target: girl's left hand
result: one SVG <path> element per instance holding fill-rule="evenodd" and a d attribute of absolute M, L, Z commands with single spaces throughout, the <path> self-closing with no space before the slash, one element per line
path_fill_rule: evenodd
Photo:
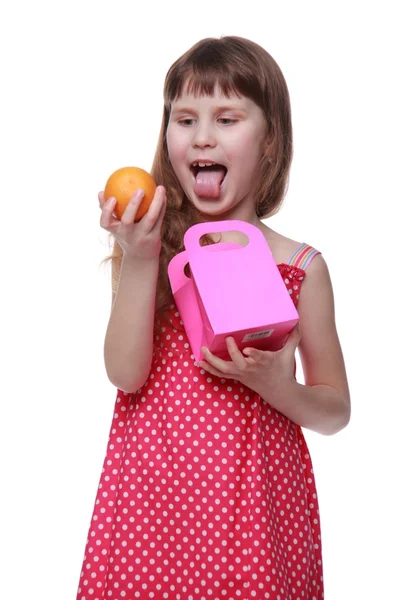
<path fill-rule="evenodd" d="M 294 382 L 294 354 L 300 340 L 299 326 L 297 325 L 290 334 L 283 348 L 277 351 L 264 351 L 252 348 L 244 348 L 243 354 L 232 337 L 226 338 L 227 348 L 232 361 L 226 361 L 212 354 L 207 348 L 203 347 L 202 352 L 205 360 L 198 363 L 199 367 L 213 375 L 222 378 L 234 379 L 244 384 L 264 398 L 274 398 L 277 392 L 279 396 L 282 392 L 282 388 Z"/>

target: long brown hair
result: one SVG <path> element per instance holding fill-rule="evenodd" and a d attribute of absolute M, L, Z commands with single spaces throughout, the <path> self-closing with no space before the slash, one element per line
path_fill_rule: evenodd
<path fill-rule="evenodd" d="M 267 127 L 267 136 L 264 153 L 260 161 L 257 177 L 258 185 L 255 197 L 256 214 L 261 220 L 276 213 L 282 204 L 287 189 L 293 144 L 290 101 L 286 82 L 280 68 L 270 54 L 257 44 L 249 40 L 234 36 L 227 36 L 220 38 L 207 38 L 198 42 L 171 66 L 166 76 L 164 86 L 164 104 L 161 128 L 151 172 L 157 184 L 165 186 L 167 195 L 167 208 L 163 223 L 159 273 L 156 304 L 156 330 L 165 317 L 172 298 L 167 272 L 167 266 L 172 257 L 183 250 L 183 235 L 189 227 L 205 219 L 187 199 L 169 161 L 166 140 L 166 134 L 172 102 L 179 98 L 185 88 L 189 93 L 212 95 L 216 84 L 220 86 L 221 91 L 227 96 L 240 95 L 250 98 L 264 111 Z M 115 239 L 112 254 L 104 260 L 112 260 L 112 280 L 113 292 L 117 291 L 122 255 L 122 250 Z M 206 238 L 203 243 L 212 243 L 211 238 Z"/>

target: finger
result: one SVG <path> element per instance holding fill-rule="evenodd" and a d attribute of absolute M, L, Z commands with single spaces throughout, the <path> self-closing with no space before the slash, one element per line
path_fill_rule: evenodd
<path fill-rule="evenodd" d="M 300 341 L 301 338 L 300 331 L 298 323 L 292 331 L 291 331 L 283 348 L 282 349 L 286 349 L 286 351 L 289 351 L 294 353 Z"/>
<path fill-rule="evenodd" d="M 115 228 L 119 223 L 118 219 L 113 216 L 113 212 L 115 208 L 116 202 L 116 198 L 111 197 L 103 204 L 100 220 L 100 226 L 107 230 Z"/>
<path fill-rule="evenodd" d="M 216 369 L 221 372 L 225 374 L 232 372 L 232 362 L 225 361 L 222 359 L 212 354 L 208 348 L 202 346 L 201 351 L 208 364 L 209 364 Z"/>
<path fill-rule="evenodd" d="M 238 370 L 242 370 L 246 368 L 247 364 L 246 358 L 244 357 L 242 353 L 239 349 L 233 337 L 230 336 L 226 338 L 227 349 L 232 360 Z"/>
<path fill-rule="evenodd" d="M 141 225 L 145 234 L 149 233 L 157 228 L 158 232 L 161 229 L 162 221 L 165 214 L 166 204 L 165 188 L 162 186 L 158 186 L 155 193 L 154 197 L 146 214 L 141 221 Z"/>
<path fill-rule="evenodd" d="M 198 366 L 205 371 L 210 374 L 216 376 L 220 378 L 222 378 L 226 377 L 226 374 L 222 373 L 204 361 L 199 361 Z"/>
<path fill-rule="evenodd" d="M 259 349 L 249 347 L 243 349 L 243 354 L 247 356 L 255 362 L 258 362 L 264 359 L 265 355 L 271 353 L 268 351 L 263 351 Z"/>
<path fill-rule="evenodd" d="M 105 202 L 104 196 L 104 192 L 102 191 L 101 190 L 98 194 L 98 199 L 100 207 L 102 209 Z"/>
<path fill-rule="evenodd" d="M 121 220 L 121 229 L 125 226 L 131 226 L 134 222 L 138 209 L 143 199 L 144 195 L 144 190 L 138 188 L 133 195 L 130 201 L 127 205 L 122 215 Z"/>
<path fill-rule="evenodd" d="M 166 211 L 167 207 L 167 200 L 165 195 L 164 195 L 162 207 L 157 220 L 154 227 L 153 231 L 158 235 L 161 235 L 161 231 Z"/>
<path fill-rule="evenodd" d="M 295 346 L 297 346 L 301 338 L 300 328 L 299 324 L 297 324 L 290 334 L 289 339 Z"/>

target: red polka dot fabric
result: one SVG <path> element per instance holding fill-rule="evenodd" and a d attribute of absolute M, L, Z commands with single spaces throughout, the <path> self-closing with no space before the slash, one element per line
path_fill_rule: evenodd
<path fill-rule="evenodd" d="M 311 460 L 301 428 L 276 410 L 240 382 L 213 377 L 196 366 L 176 308 L 171 306 L 172 325 L 166 327 L 156 341 L 152 369 L 146 384 L 135 394 L 118 391 L 107 450 L 86 546 L 77 600 L 321 600 L 323 596 L 321 544 L 318 504 Z M 278 268 L 296 305 L 305 274 L 302 270 L 282 263 Z"/>

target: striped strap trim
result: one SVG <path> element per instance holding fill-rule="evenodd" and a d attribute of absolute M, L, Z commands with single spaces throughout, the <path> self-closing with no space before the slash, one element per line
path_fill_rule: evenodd
<path fill-rule="evenodd" d="M 300 269 L 305 270 L 316 256 L 321 253 L 314 248 L 304 243 L 293 253 L 288 262 L 288 265 L 291 265 L 297 268 L 302 268 Z"/>

